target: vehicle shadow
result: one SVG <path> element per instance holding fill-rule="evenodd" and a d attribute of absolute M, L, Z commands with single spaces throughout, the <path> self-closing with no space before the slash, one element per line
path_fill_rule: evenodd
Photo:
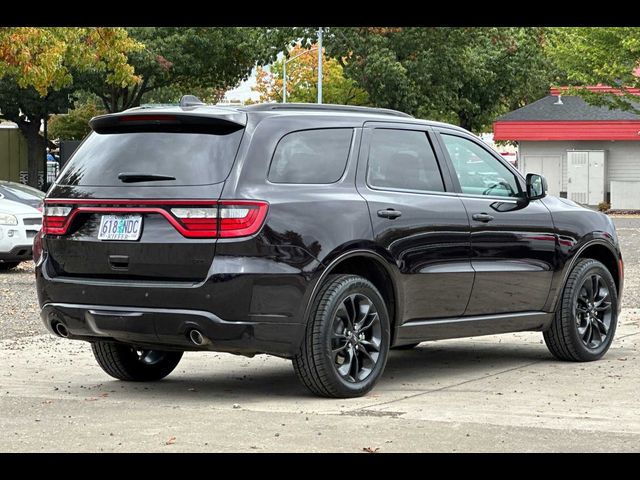
<path fill-rule="evenodd" d="M 471 343 L 452 343 L 444 344 L 424 343 L 415 349 L 406 351 L 396 350 L 391 352 L 384 374 L 374 391 L 424 390 L 441 388 L 443 384 L 449 384 L 468 379 L 493 374 L 543 361 L 554 361 L 544 345 L 529 344 Z M 289 362 L 282 361 L 277 363 L 269 362 L 264 365 L 251 365 L 251 370 L 245 374 L 236 368 L 227 374 L 222 375 L 218 372 L 210 374 L 194 373 L 180 367 L 163 381 L 146 384 L 120 384 L 118 392 L 126 392 L 142 398 L 150 391 L 180 401 L 224 397 L 240 401 L 245 398 L 260 398 L 262 402 L 270 399 L 297 398 L 316 398 L 299 383 Z M 120 383 L 103 384 L 103 389 Z M 260 356 L 247 363 L 260 362 Z"/>

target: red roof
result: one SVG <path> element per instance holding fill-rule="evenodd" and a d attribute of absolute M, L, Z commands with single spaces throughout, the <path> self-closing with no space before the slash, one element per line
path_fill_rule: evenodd
<path fill-rule="evenodd" d="M 640 140 L 640 121 L 617 120 L 599 121 L 498 121 L 494 123 L 493 140 L 532 141 L 571 140 Z"/>
<path fill-rule="evenodd" d="M 575 140 L 617 140 L 640 141 L 640 115 L 632 111 L 626 111 L 589 105 L 579 96 L 562 96 L 559 102 L 558 95 L 567 90 L 565 86 L 551 89 L 552 95 L 539 100 L 519 109 L 504 115 L 495 121 L 493 126 L 494 140 L 531 141 Z M 617 92 L 617 90 L 606 86 L 599 85 L 587 87 L 590 91 L 607 92 Z M 640 89 L 628 89 L 635 92 L 640 95 Z"/>

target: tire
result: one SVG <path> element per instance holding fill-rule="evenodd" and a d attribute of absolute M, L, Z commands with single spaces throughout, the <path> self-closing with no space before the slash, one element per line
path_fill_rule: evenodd
<path fill-rule="evenodd" d="M 0 271 L 7 271 L 12 269 L 18 266 L 20 262 L 0 262 Z"/>
<path fill-rule="evenodd" d="M 170 374 L 178 364 L 184 352 L 173 352 L 153 350 L 137 350 L 130 346 L 113 342 L 101 341 L 92 343 L 93 353 L 100 367 L 109 375 L 119 380 L 144 382 L 160 380 Z"/>
<path fill-rule="evenodd" d="M 320 396 L 336 398 L 348 398 L 362 396 L 371 390 L 382 374 L 387 361 L 390 339 L 389 315 L 383 297 L 371 282 L 360 276 L 339 274 L 341 275 L 329 275 L 312 304 L 304 339 L 299 353 L 293 360 L 294 371 L 302 383 L 313 393 Z"/>
<path fill-rule="evenodd" d="M 598 360 L 607 352 L 613 340 L 617 324 L 618 301 L 615 283 L 611 274 L 601 262 L 593 259 L 581 259 L 573 268 L 564 287 L 560 301 L 550 328 L 543 333 L 545 342 L 550 352 L 560 360 L 581 362 Z M 595 301 L 590 300 L 589 290 L 595 291 Z M 597 287 L 593 288 L 593 277 L 599 278 Z M 601 304 L 594 309 L 589 304 L 597 305 L 602 297 Z M 609 305 L 608 311 L 606 306 L 607 301 Z M 589 289 L 587 282 L 591 284 Z"/>
<path fill-rule="evenodd" d="M 411 350 L 420 345 L 420 343 L 414 343 L 410 344 L 402 345 L 391 347 L 391 350 Z"/>

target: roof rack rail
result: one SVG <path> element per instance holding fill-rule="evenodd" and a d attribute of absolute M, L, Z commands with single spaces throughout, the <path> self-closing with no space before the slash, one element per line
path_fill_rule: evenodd
<path fill-rule="evenodd" d="M 403 112 L 391 109 L 344 105 L 329 104 L 295 103 L 263 103 L 246 106 L 246 110 L 260 111 L 279 110 L 306 110 L 329 111 L 339 111 L 359 113 L 381 114 L 409 118 L 414 118 L 413 116 Z"/>

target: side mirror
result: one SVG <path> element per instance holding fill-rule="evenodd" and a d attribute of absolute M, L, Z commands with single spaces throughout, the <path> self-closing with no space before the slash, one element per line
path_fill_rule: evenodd
<path fill-rule="evenodd" d="M 526 175 L 526 184 L 527 196 L 529 200 L 533 200 L 540 199 L 546 196 L 548 187 L 546 179 L 542 175 L 530 173 Z"/>

